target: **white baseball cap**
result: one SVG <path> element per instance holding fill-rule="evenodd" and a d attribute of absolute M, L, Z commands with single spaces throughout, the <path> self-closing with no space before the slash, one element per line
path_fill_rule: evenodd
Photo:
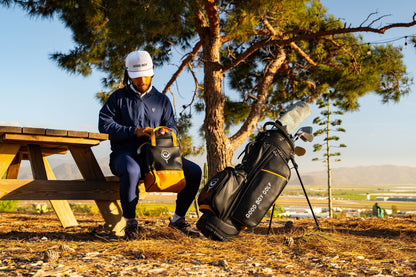
<path fill-rule="evenodd" d="M 150 77 L 154 75 L 152 58 L 151 58 L 150 54 L 146 51 L 133 51 L 127 55 L 126 60 L 125 58 L 125 63 L 128 74 L 130 78 L 137 78 L 146 76 L 150 76 Z"/>

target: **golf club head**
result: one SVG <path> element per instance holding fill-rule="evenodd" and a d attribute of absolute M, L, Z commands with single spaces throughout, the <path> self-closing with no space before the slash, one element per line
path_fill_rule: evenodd
<path fill-rule="evenodd" d="M 305 127 L 301 127 L 300 130 L 301 130 L 305 133 L 307 133 L 312 134 L 313 132 L 313 128 L 310 126 L 303 126 Z"/>
<path fill-rule="evenodd" d="M 308 142 L 309 142 L 313 141 L 314 137 L 312 133 L 307 133 L 305 132 L 301 134 L 300 137 L 303 141 Z"/>
<path fill-rule="evenodd" d="M 297 141 L 302 134 L 304 132 L 300 129 L 298 129 L 297 132 L 290 136 L 293 142 Z"/>
<path fill-rule="evenodd" d="M 297 146 L 296 146 L 294 150 L 295 154 L 298 156 L 303 156 L 306 152 L 305 148 L 304 148 Z"/>

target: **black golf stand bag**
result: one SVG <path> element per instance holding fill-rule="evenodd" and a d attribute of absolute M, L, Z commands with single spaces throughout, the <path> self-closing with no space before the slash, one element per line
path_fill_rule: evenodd
<path fill-rule="evenodd" d="M 253 142 L 249 143 L 244 150 L 244 155 L 241 163 L 235 167 L 228 167 L 211 178 L 200 193 L 198 200 L 200 210 L 203 214 L 196 225 L 203 235 L 214 240 L 229 241 L 239 234 L 244 228 L 257 226 L 286 186 L 291 176 L 291 171 L 288 163 L 290 159 L 296 169 L 297 167 L 294 161 L 295 148 L 291 138 L 280 122 L 267 122 Z M 316 217 L 314 217 L 317 225 Z"/>

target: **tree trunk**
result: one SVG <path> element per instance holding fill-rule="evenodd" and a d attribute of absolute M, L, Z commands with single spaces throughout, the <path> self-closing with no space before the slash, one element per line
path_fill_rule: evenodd
<path fill-rule="evenodd" d="M 205 112 L 204 127 L 207 151 L 208 174 L 210 178 L 217 172 L 232 164 L 231 163 L 233 152 L 229 139 L 225 136 L 224 121 L 224 106 L 225 100 L 222 91 L 222 85 L 224 73 L 221 66 L 220 55 L 221 40 L 220 29 L 220 22 L 218 9 L 214 1 L 204 1 L 206 16 L 199 10 L 196 17 L 197 29 L 202 45 L 202 57 L 204 65 L 204 92 Z"/>
<path fill-rule="evenodd" d="M 223 73 L 218 68 L 218 63 L 211 60 L 204 63 L 204 89 L 205 111 L 204 127 L 207 151 L 207 157 L 209 177 L 211 178 L 216 172 L 220 171 L 231 164 L 233 154 L 233 150 L 228 139 L 224 134 L 224 104 L 225 100 L 222 94 L 222 87 Z M 204 52 L 207 52 L 211 49 L 204 48 Z"/>
<path fill-rule="evenodd" d="M 231 164 L 234 151 L 248 138 L 253 131 L 259 119 L 265 103 L 267 95 L 276 73 L 286 58 L 286 54 L 282 48 L 277 47 L 274 59 L 271 59 L 266 65 L 263 78 L 259 81 L 259 85 L 257 91 L 257 101 L 251 106 L 252 110 L 244 123 L 238 132 L 230 138 L 225 136 L 224 119 L 224 106 L 225 100 L 222 91 L 224 72 L 220 58 L 220 49 L 222 44 L 220 32 L 220 23 L 218 10 L 214 2 L 209 0 L 204 2 L 205 6 L 206 16 L 198 10 L 196 19 L 197 29 L 202 45 L 202 58 L 204 65 L 204 90 L 205 114 L 204 125 L 207 153 L 208 174 L 210 179 L 215 174 Z"/>

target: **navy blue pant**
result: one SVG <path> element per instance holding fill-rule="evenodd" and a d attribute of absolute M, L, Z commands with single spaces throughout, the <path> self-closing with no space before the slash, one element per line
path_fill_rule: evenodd
<path fill-rule="evenodd" d="M 135 218 L 136 214 L 136 208 L 139 198 L 138 183 L 141 176 L 141 170 L 137 161 L 138 155 L 127 152 L 113 152 L 110 156 L 110 168 L 113 174 L 119 177 L 120 181 L 120 200 L 123 212 L 123 217 L 128 218 Z M 195 198 L 199 188 L 202 174 L 201 168 L 196 164 L 182 157 L 184 175 L 186 182 L 186 187 L 178 193 L 176 201 L 176 208 L 175 213 L 180 216 L 184 216 Z"/>

